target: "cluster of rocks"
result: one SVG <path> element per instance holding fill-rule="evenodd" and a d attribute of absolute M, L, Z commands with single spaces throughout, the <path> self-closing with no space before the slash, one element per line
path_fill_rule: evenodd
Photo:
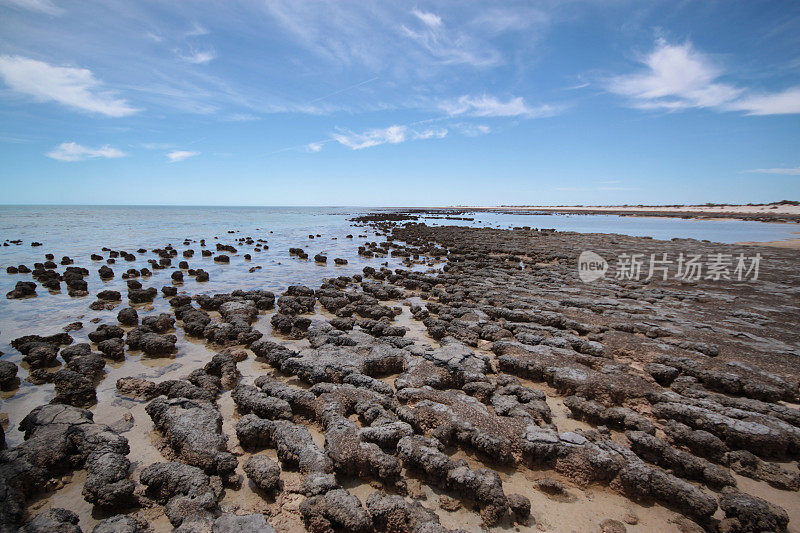
<path fill-rule="evenodd" d="M 86 470 L 87 474 L 82 493 L 85 500 L 101 508 L 112 510 L 129 507 L 132 503 L 135 484 L 129 477 L 130 463 L 127 457 L 130 450 L 127 440 L 107 426 L 93 422 L 93 414 L 88 410 L 66 405 L 45 405 L 36 408 L 21 421 L 20 430 L 24 432 L 25 441 L 16 447 L 0 452 L 0 484 L 3 488 L 0 504 L 0 522 L 5 526 L 20 523 L 26 515 L 26 501 L 52 486 L 50 482 L 75 470 Z"/>
<path fill-rule="evenodd" d="M 90 274 L 88 269 L 69 265 L 74 264 L 74 260 L 66 255 L 57 264 L 53 254 L 45 254 L 46 261 L 35 263 L 33 270 L 24 264 L 5 267 L 8 274 L 29 274 L 44 288 L 54 292 L 60 291 L 62 282 L 66 284 L 69 296 L 88 296 L 88 283 L 84 280 Z M 178 255 L 178 251 L 170 245 L 151 250 L 159 259 L 147 259 L 150 268 L 130 268 L 121 274 L 122 279 L 146 278 L 152 276 L 152 270 L 162 270 L 171 267 L 173 258 Z M 101 251 L 109 256 L 106 260 L 103 254 L 94 253 L 90 254 L 90 260 L 96 262 L 105 260 L 106 264 L 100 266 L 98 273 L 100 280 L 105 281 L 113 279 L 115 275 L 114 270 L 109 265 L 115 264 L 118 258 L 132 263 L 138 259 L 135 255 L 124 250 L 113 250 L 105 246 Z M 202 268 L 190 268 L 187 261 L 180 261 L 178 268 L 170 274 L 172 281 L 181 284 L 184 280 L 184 273 L 200 282 L 210 281 L 210 274 Z M 34 296 L 37 284 L 32 282 L 19 281 L 14 289 L 6 294 L 8 299 L 17 299 Z M 129 297 L 132 303 L 151 302 L 156 294 L 149 289 L 142 293 L 140 284 L 138 287 L 130 287 Z M 217 244 L 217 251 L 228 251 L 235 254 L 237 249 L 229 245 Z M 229 262 L 229 256 L 221 254 L 214 258 L 216 262 Z M 194 256 L 194 249 L 183 250 L 183 257 L 190 258 Z M 62 274 L 56 271 L 59 265 L 66 267 Z M 203 250 L 203 256 L 214 255 L 210 250 Z M 268 249 L 266 245 L 260 244 L 255 250 Z M 141 248 L 136 251 L 140 254 L 146 254 L 148 250 Z M 247 243 L 254 244 L 251 238 Z"/>
<path fill-rule="evenodd" d="M 56 271 L 57 265 L 50 260 L 43 263 L 35 263 L 33 271 L 22 265 L 18 267 L 8 267 L 7 272 L 19 273 L 30 272 L 32 276 L 43 288 L 56 292 L 61 290 L 61 282 L 66 284 L 69 296 L 84 296 L 88 294 L 88 285 L 84 278 L 89 275 L 88 269 L 69 266 L 61 274 Z M 14 289 L 6 295 L 8 299 L 18 299 L 35 295 L 36 283 L 32 282 L 18 281 Z M 68 262 L 63 264 L 70 264 L 72 260 Z"/>
<path fill-rule="evenodd" d="M 260 338 L 263 335 L 252 327 L 260 312 L 274 308 L 275 297 L 273 293 L 268 291 L 255 290 L 253 291 L 235 291 L 229 294 L 199 295 L 196 300 L 202 311 L 206 312 L 205 316 L 189 308 L 178 306 L 183 300 L 171 301 L 185 326 L 193 323 L 187 331 L 190 335 L 199 336 L 199 325 L 203 323 L 202 337 L 217 345 L 243 344 L 248 345 Z M 221 320 L 212 319 L 207 315 L 207 311 L 216 311 L 220 314 Z"/>

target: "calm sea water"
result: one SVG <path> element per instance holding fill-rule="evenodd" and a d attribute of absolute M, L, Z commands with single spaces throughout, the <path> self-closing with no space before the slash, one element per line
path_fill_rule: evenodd
<path fill-rule="evenodd" d="M 237 237 L 267 239 L 269 249 L 257 254 L 242 246 L 229 265 L 216 264 L 210 257 L 201 258 L 197 242 L 191 246 L 197 254 L 189 260 L 190 267 L 206 269 L 212 277 L 209 283 L 199 284 L 189 277 L 182 288 L 192 294 L 256 288 L 281 291 L 294 282 L 316 286 L 326 277 L 359 273 L 365 265 L 378 266 L 387 261 L 391 267 L 400 263 L 390 258 L 365 259 L 357 255 L 357 246 L 367 241 L 384 240 L 364 227 L 353 227 L 347 219 L 377 210 L 373 208 L 327 207 L 172 207 L 150 206 L 0 206 L 0 241 L 21 239 L 24 245 L 0 246 L 0 297 L 20 279 L 30 279 L 30 275 L 7 275 L 6 266 L 43 261 L 45 252 L 55 254 L 57 263 L 65 254 L 75 260 L 75 266 L 90 268 L 89 290 L 93 293 L 104 288 L 123 290 L 125 286 L 119 275 L 127 268 L 142 268 L 153 254 L 137 255 L 137 262 L 119 261 L 114 267 L 117 276 L 109 282 L 101 282 L 95 272 L 101 263 L 89 260 L 91 253 L 100 253 L 102 247 L 133 252 L 139 248 L 151 249 L 171 244 L 179 250 L 185 249 L 182 241 L 206 239 L 209 248 L 214 249 L 215 243 L 234 244 Z M 798 236 L 800 225 L 721 220 L 704 221 L 667 218 L 622 217 L 611 215 L 535 215 L 477 212 L 456 215 L 463 217 L 475 217 L 473 221 L 443 219 L 440 215 L 420 218 L 430 225 L 451 224 L 496 227 L 527 226 L 581 232 L 616 233 L 665 239 L 676 237 L 702 239 L 726 243 L 779 240 Z M 53 303 L 52 312 L 57 312 L 58 306 L 85 308 L 84 299 L 46 293 L 37 303 L 0 299 L 0 350 L 6 351 L 8 325 L 18 322 L 28 308 L 42 312 L 42 299 Z M 326 267 L 289 257 L 288 248 L 300 246 L 312 257 L 320 252 L 330 257 Z M 146 286 L 160 287 L 171 283 L 169 270 L 161 270 L 146 282 Z M 334 257 L 347 258 L 349 265 L 333 266 Z M 245 261 L 242 255 L 249 252 L 253 255 L 252 261 Z M 32 240 L 43 243 L 42 247 L 30 247 Z M 254 266 L 262 268 L 252 273 L 247 271 Z M 346 234 L 354 234 L 354 239 L 345 239 Z M 312 240 L 308 234 L 321 235 Z"/>
<path fill-rule="evenodd" d="M 75 265 L 90 268 L 89 288 L 91 292 L 107 288 L 122 290 L 125 286 L 119 275 L 127 268 L 141 268 L 152 255 L 137 256 L 137 262 L 120 261 L 114 266 L 117 276 L 110 282 L 101 282 L 95 274 L 101 263 L 89 260 L 90 253 L 100 253 L 102 247 L 133 252 L 139 248 L 152 249 L 170 244 L 182 251 L 184 238 L 198 241 L 204 238 L 212 250 L 217 242 L 232 244 L 238 236 L 267 239 L 270 248 L 258 254 L 242 247 L 238 256 L 232 256 L 230 265 L 221 265 L 199 255 L 199 245 L 193 244 L 196 254 L 189 262 L 192 268 L 202 267 L 212 275 L 210 283 L 198 284 L 189 278 L 184 287 L 191 294 L 257 288 L 280 291 L 293 282 L 317 286 L 325 277 L 358 273 L 366 264 L 377 266 L 386 261 L 391 267 L 399 263 L 389 258 L 365 259 L 357 255 L 357 246 L 367 241 L 383 239 L 364 227 L 352 227 L 349 218 L 377 210 L 372 208 L 324 207 L 171 207 L 149 206 L 0 206 L 0 241 L 21 239 L 24 245 L 0 247 L 0 290 L 3 296 L 19 279 L 30 279 L 30 275 L 7 275 L 6 266 L 44 261 L 44 253 L 54 253 L 57 263 L 64 254 L 74 259 Z M 527 226 L 581 232 L 616 233 L 665 239 L 676 237 L 702 239 L 718 242 L 767 241 L 797 237 L 800 225 L 721 220 L 704 221 L 667 218 L 622 217 L 611 215 L 535 215 L 477 212 L 457 216 L 474 217 L 474 221 L 448 220 L 436 215 L 421 219 L 431 225 L 451 224 L 496 227 Z M 41 302 L 11 301 L 0 297 L 0 351 L 9 340 L 5 333 L 27 308 L 42 310 Z M 300 246 L 311 255 L 322 253 L 329 257 L 328 265 L 323 266 L 289 257 L 288 248 Z M 145 285 L 160 287 L 171 282 L 168 271 L 156 271 Z M 46 300 L 69 307 L 80 299 L 57 294 L 44 296 Z M 348 259 L 349 265 L 333 266 L 334 257 Z M 242 254 L 252 252 L 253 261 L 244 261 Z M 42 247 L 30 247 L 32 240 L 43 243 Z M 252 274 L 247 270 L 254 266 L 263 267 Z M 345 239 L 346 234 L 354 234 L 354 239 Z M 312 240 L 308 234 L 321 235 Z"/>
<path fill-rule="evenodd" d="M 197 252 L 188 265 L 208 271 L 212 280 L 202 284 L 187 276 L 178 289 L 189 294 L 229 292 L 235 289 L 267 289 L 278 293 L 296 282 L 317 288 L 323 278 L 360 273 L 364 265 L 397 267 L 400 261 L 390 258 L 363 258 L 357 255 L 357 246 L 367 241 L 384 240 L 365 227 L 352 227 L 349 218 L 377 210 L 370 208 L 271 207 L 37 206 L 0 206 L 0 241 L 22 239 L 23 245 L 0 246 L 0 348 L 5 359 L 20 363 L 22 357 L 10 345 L 11 340 L 25 334 L 54 334 L 72 321 L 83 321 L 84 329 L 72 333 L 77 342 L 87 342 L 87 333 L 96 329 L 90 320 L 115 324 L 118 310 L 91 311 L 88 307 L 97 292 L 107 288 L 125 293 L 126 285 L 120 274 L 129 268 L 142 268 L 153 255 L 135 253 L 138 248 L 152 249 L 170 244 L 182 252 L 184 239 L 205 240 L 212 251 L 216 243 L 233 244 L 239 251 L 227 265 L 217 264 L 209 257 L 201 257 L 199 242 L 189 246 Z M 630 234 L 660 239 L 691 238 L 730 243 L 745 241 L 769 241 L 795 237 L 800 226 L 738 221 L 703 221 L 663 218 L 635 218 L 606 215 L 531 215 L 479 212 L 456 216 L 474 217 L 474 221 L 446 220 L 439 215 L 420 219 L 431 225 L 448 224 L 499 227 L 527 226 L 568 231 Z M 55 254 L 57 263 L 66 254 L 92 274 L 87 278 L 90 297 L 70 297 L 65 291 L 53 293 L 39 287 L 35 298 L 8 301 L 4 296 L 19 280 L 31 280 L 30 274 L 7 275 L 6 266 L 42 262 L 46 253 Z M 177 330 L 179 352 L 171 359 L 150 361 L 129 357 L 124 364 L 110 363 L 108 377 L 97 387 L 100 401 L 113 401 L 115 378 L 173 362 L 208 359 L 203 347 Z M 20 441 L 22 436 L 15 428 L 31 408 L 52 399 L 52 385 L 35 386 L 23 381 L 19 390 L 0 393 L 0 413 L 8 414 L 7 437 L 10 445 Z M 137 256 L 136 262 L 119 261 L 113 266 L 115 278 L 101 282 L 96 270 L 105 262 L 90 261 L 90 253 L 101 253 L 102 247 L 131 252 Z M 290 257 L 287 249 L 300 246 L 312 257 L 319 252 L 328 255 L 327 266 Z M 154 271 L 154 276 L 142 280 L 143 286 L 159 288 L 173 284 L 169 270 Z M 268 240 L 269 249 L 259 253 L 233 242 L 238 237 Z M 159 295 L 152 305 L 138 306 L 142 315 L 170 310 L 167 301 Z M 268 332 L 268 317 L 262 317 L 257 328 Z M 346 266 L 334 266 L 335 256 L 349 260 Z M 19 377 L 28 376 L 28 370 L 21 363 Z M 42 247 L 30 247 L 32 240 L 43 243 Z M 243 253 L 252 253 L 252 261 L 245 261 Z M 249 268 L 258 266 L 262 268 L 250 274 Z M 344 237 L 353 233 L 353 240 Z"/>
<path fill-rule="evenodd" d="M 668 240 L 674 238 L 688 238 L 722 243 L 753 242 L 764 242 L 796 238 L 800 238 L 800 224 L 769 223 L 735 220 L 698 220 L 663 217 L 626 217 L 615 215 L 604 215 L 546 214 L 534 215 L 480 212 L 462 216 L 476 217 L 473 225 L 497 227 L 509 227 L 525 225 L 540 228 L 553 228 L 558 230 L 585 233 L 614 233 L 635 236 L 647 236 L 662 240 Z M 433 221 L 456 224 L 451 221 Z"/>

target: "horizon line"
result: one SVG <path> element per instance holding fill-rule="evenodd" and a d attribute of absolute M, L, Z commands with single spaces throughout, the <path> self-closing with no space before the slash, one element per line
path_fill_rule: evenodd
<path fill-rule="evenodd" d="M 543 208 L 600 207 L 604 208 L 627 207 L 720 207 L 724 206 L 739 207 L 774 205 L 784 203 L 794 203 L 798 201 L 785 199 L 773 202 L 749 203 L 720 203 L 708 202 L 704 203 L 640 204 L 540 204 L 464 205 L 437 206 L 433 205 L 358 205 L 300 204 L 290 205 L 268 204 L 253 205 L 239 204 L 102 204 L 80 203 L 44 203 L 40 204 L 24 203 L 1 203 L 0 208 L 5 207 L 223 207 L 246 208 L 327 208 L 388 209 L 493 209 L 516 208 Z"/>

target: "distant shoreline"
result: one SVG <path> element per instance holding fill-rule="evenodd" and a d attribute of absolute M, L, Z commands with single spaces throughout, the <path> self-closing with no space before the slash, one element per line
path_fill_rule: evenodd
<path fill-rule="evenodd" d="M 800 205 L 794 205 L 788 204 L 741 205 L 681 205 L 647 206 L 642 205 L 632 206 L 628 205 L 620 206 L 565 206 L 454 206 L 453 209 L 494 212 L 525 213 L 542 213 L 595 215 L 600 214 L 626 216 L 667 217 L 693 219 L 732 219 L 752 221 L 788 223 L 800 223 Z"/>
<path fill-rule="evenodd" d="M 736 244 L 752 246 L 763 246 L 796 250 L 800 250 L 800 238 L 796 238 L 792 239 L 788 239 L 776 241 L 753 242 L 751 241 L 740 242 Z"/>

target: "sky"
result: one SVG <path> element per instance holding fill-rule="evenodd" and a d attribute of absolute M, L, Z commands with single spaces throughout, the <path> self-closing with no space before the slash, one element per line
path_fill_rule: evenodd
<path fill-rule="evenodd" d="M 569 0 L 412 2 L 296 0 L 160 1 L 104 0 L 0 0 L 0 204 L 324 205 L 391 206 L 757 203 L 800 199 L 800 1 Z"/>

